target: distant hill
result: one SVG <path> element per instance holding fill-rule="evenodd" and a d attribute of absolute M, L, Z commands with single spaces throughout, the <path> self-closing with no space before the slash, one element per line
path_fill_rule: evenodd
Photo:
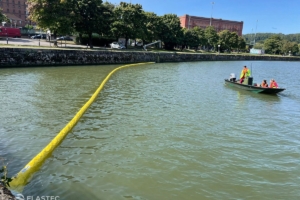
<path fill-rule="evenodd" d="M 277 35 L 281 37 L 282 39 L 287 40 L 291 42 L 295 42 L 300 43 L 300 33 L 294 34 L 287 34 L 287 35 L 279 33 L 256 33 L 255 42 L 263 43 L 264 41 L 265 40 L 274 35 Z M 247 44 L 248 43 L 251 41 L 254 41 L 254 38 L 255 34 L 244 34 L 243 36 L 245 39 Z"/>

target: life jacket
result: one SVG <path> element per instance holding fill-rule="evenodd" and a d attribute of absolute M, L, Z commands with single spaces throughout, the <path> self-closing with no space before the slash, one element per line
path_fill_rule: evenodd
<path fill-rule="evenodd" d="M 244 68 L 241 72 L 240 78 L 246 77 L 250 77 L 251 75 L 250 69 L 246 68 Z"/>
<path fill-rule="evenodd" d="M 267 84 L 263 82 L 261 85 L 261 87 L 267 87 Z"/>
<path fill-rule="evenodd" d="M 278 86 L 276 82 L 274 81 L 272 81 L 270 85 L 270 88 L 278 88 Z"/>

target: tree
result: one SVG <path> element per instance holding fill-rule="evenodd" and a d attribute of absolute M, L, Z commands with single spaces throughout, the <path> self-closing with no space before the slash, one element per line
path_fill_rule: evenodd
<path fill-rule="evenodd" d="M 216 48 L 218 44 L 219 38 L 219 37 L 216 31 L 213 26 L 208 26 L 204 31 L 204 35 L 206 40 L 206 44 L 204 45 L 208 45 L 209 48 L 214 47 Z"/>
<path fill-rule="evenodd" d="M 111 29 L 112 33 L 116 38 L 123 37 L 125 38 L 125 44 L 126 48 L 127 46 L 128 39 L 132 38 L 136 38 L 141 35 L 145 29 L 144 25 L 145 20 L 145 16 L 143 13 L 142 6 L 139 4 L 134 4 L 136 5 L 129 3 L 121 2 L 119 6 L 117 6 L 114 10 L 114 20 L 112 24 L 112 28 Z"/>
<path fill-rule="evenodd" d="M 0 22 L 7 22 L 8 20 L 8 19 L 5 14 L 2 13 L 2 9 L 0 7 Z"/>
<path fill-rule="evenodd" d="M 165 50 L 166 49 L 173 50 L 176 45 L 180 42 L 179 39 L 182 33 L 180 23 L 180 21 L 176 14 L 165 14 L 165 15 L 161 17 L 162 24 L 159 30 L 159 36 L 162 41 L 163 41 Z"/>
<path fill-rule="evenodd" d="M 145 41 L 151 42 L 158 39 L 159 37 L 159 29 L 162 25 L 162 23 L 161 18 L 156 15 L 155 13 L 151 12 L 144 12 L 145 18 L 145 23 L 143 32 L 142 36 L 139 37 L 143 39 L 141 40 L 147 40 Z"/>
<path fill-rule="evenodd" d="M 281 53 L 282 39 L 281 37 L 277 35 L 274 35 L 269 38 L 265 40 L 264 44 L 265 52 L 268 53 L 278 54 Z"/>
<path fill-rule="evenodd" d="M 40 27 L 44 29 L 50 29 L 54 34 L 55 38 L 57 33 L 63 34 L 67 34 L 71 32 L 72 32 L 71 16 L 71 12 L 70 5 L 69 1 L 63 3 L 62 4 L 60 0 L 29 0 L 28 3 L 28 10 L 30 14 L 29 17 L 32 21 L 36 22 L 39 26 Z"/>
<path fill-rule="evenodd" d="M 246 47 L 246 43 L 245 39 L 241 36 L 240 37 L 239 35 L 238 40 L 237 46 L 238 50 L 245 49 Z"/>
<path fill-rule="evenodd" d="M 299 45 L 295 42 L 290 42 L 286 40 L 283 40 L 282 42 L 281 53 L 289 54 L 287 53 L 291 52 L 291 54 L 295 54 L 299 51 L 298 46 Z"/>
<path fill-rule="evenodd" d="M 259 42 L 255 43 L 256 44 L 252 47 L 255 49 L 263 49 L 264 48 L 264 44 Z"/>
<path fill-rule="evenodd" d="M 74 25 L 74 29 L 81 34 L 87 34 L 89 38 L 89 44 L 90 48 L 93 48 L 92 39 L 92 34 L 95 33 L 99 33 L 100 35 L 103 33 L 107 33 L 109 29 L 109 23 L 111 19 L 111 13 L 109 9 L 108 5 L 106 6 L 102 4 L 102 0 L 69 0 L 73 9 L 71 14 L 75 17 L 72 18 L 72 22 Z"/>
<path fill-rule="evenodd" d="M 205 34 L 204 30 L 198 27 L 195 27 L 191 30 L 195 32 L 195 35 L 196 33 L 199 39 L 199 41 L 198 46 L 202 46 L 206 44 L 207 42 L 205 35 Z"/>
<path fill-rule="evenodd" d="M 277 33 L 257 33 L 255 39 L 256 43 L 257 42 L 263 43 L 264 41 L 272 36 L 276 35 L 280 37 L 285 40 L 287 40 L 291 42 L 295 42 L 300 43 L 300 33 L 294 34 L 289 34 L 285 35 L 281 33 L 275 34 Z M 254 40 L 254 35 L 252 34 L 244 34 L 243 36 L 245 39 L 248 44 L 249 42 Z"/>
<path fill-rule="evenodd" d="M 200 45 L 204 45 L 205 43 L 204 31 L 200 28 L 199 27 L 195 27 L 192 29 L 184 29 L 183 31 L 184 35 L 183 40 L 183 46 L 188 46 L 192 48 L 195 48 L 196 51 Z"/>
<path fill-rule="evenodd" d="M 238 36 L 236 32 L 231 32 L 227 30 L 225 30 L 221 31 L 218 35 L 219 35 L 219 44 L 220 44 L 222 49 L 227 49 L 230 53 L 232 49 L 233 48 L 237 48 L 238 46 Z"/>
<path fill-rule="evenodd" d="M 102 28 L 101 32 L 98 32 L 99 36 L 100 35 L 112 36 L 111 27 L 112 22 L 113 24 L 114 18 L 114 13 L 115 5 L 106 1 L 107 2 L 103 3 L 104 8 L 103 9 L 103 15 L 104 20 L 100 22 L 98 22 L 102 24 Z"/>

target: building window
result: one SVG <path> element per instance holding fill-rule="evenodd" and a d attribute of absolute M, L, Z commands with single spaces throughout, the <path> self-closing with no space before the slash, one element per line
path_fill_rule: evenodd
<path fill-rule="evenodd" d="M 9 12 L 9 9 L 7 9 L 7 12 Z"/>

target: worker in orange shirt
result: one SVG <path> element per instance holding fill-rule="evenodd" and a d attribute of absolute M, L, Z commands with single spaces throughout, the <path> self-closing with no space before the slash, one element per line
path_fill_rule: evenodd
<path fill-rule="evenodd" d="M 278 88 L 278 85 L 274 79 L 271 79 L 270 82 L 270 88 Z"/>
<path fill-rule="evenodd" d="M 240 83 L 242 83 L 246 77 L 250 77 L 251 76 L 251 72 L 250 69 L 247 68 L 247 66 L 244 66 L 243 70 L 241 72 L 240 79 Z"/>

